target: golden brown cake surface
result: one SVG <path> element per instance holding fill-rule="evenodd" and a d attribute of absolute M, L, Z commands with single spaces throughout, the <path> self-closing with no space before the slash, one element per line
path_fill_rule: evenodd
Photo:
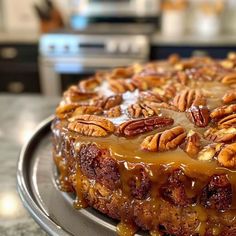
<path fill-rule="evenodd" d="M 186 235 L 236 235 L 236 54 L 230 53 L 225 60 L 214 60 L 208 57 L 181 59 L 175 54 L 165 61 L 159 61 L 142 65 L 137 64 L 126 68 L 118 68 L 108 72 L 99 72 L 89 79 L 82 81 L 77 85 L 72 86 L 64 93 L 63 98 L 56 111 L 56 117 L 52 124 L 53 138 L 53 156 L 60 174 L 59 183 L 62 190 L 76 193 L 75 207 L 82 207 L 91 206 L 105 214 L 120 221 L 116 231 L 121 235 L 133 235 L 139 228 L 149 231 L 151 235 L 174 235 L 179 236 Z"/>

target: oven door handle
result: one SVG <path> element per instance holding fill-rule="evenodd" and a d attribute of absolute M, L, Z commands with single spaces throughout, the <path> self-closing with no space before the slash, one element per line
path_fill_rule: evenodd
<path fill-rule="evenodd" d="M 54 69 L 56 73 L 61 74 L 68 74 L 89 73 L 93 72 L 92 73 L 98 68 L 86 67 L 81 64 L 77 63 L 76 64 L 70 63 L 72 64 L 66 63 L 57 63 L 54 65 Z"/>

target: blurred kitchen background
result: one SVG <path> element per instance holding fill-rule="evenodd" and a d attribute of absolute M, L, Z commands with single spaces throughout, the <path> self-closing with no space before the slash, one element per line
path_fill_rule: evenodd
<path fill-rule="evenodd" d="M 163 59 L 176 52 L 185 58 L 193 55 L 203 56 L 207 55 L 218 58 L 225 57 L 229 51 L 236 51 L 236 0 L 230 0 L 109 0 L 0 0 L 0 92 L 16 94 L 29 93 L 35 93 L 50 96 L 60 95 L 70 84 L 89 76 L 97 70 L 102 70 L 150 60 Z"/>

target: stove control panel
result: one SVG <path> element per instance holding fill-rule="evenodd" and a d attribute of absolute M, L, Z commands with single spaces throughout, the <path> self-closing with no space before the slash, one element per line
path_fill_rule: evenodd
<path fill-rule="evenodd" d="M 48 57 L 81 57 L 79 56 L 88 57 L 92 56 L 97 57 L 109 57 L 113 56 L 120 57 L 126 57 L 149 58 L 149 41 L 147 36 L 143 35 L 87 35 L 65 34 L 46 34 L 41 37 L 40 44 L 40 55 Z"/>

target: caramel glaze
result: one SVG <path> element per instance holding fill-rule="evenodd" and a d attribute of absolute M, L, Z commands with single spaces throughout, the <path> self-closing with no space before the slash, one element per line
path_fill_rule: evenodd
<path fill-rule="evenodd" d="M 226 174 L 231 184 L 233 192 L 233 201 L 230 209 L 224 212 L 219 212 L 213 209 L 208 209 L 196 202 L 187 206 L 192 211 L 196 212 L 199 223 L 197 225 L 194 233 L 201 235 L 205 235 L 207 228 L 212 228 L 216 235 L 220 235 L 221 230 L 227 225 L 230 226 L 236 224 L 236 203 L 235 199 L 236 193 L 236 171 L 221 167 L 214 161 L 204 162 L 191 158 L 180 149 L 171 152 L 159 153 L 153 153 L 141 151 L 138 147 L 142 139 L 142 134 L 139 138 L 133 139 L 127 139 L 113 135 L 103 138 L 87 137 L 79 135 L 66 129 L 66 121 L 62 121 L 53 127 L 54 137 L 56 146 L 54 146 L 54 159 L 60 173 L 60 186 L 63 191 L 72 191 L 69 179 L 74 178 L 76 183 L 75 188 L 77 197 L 74 204 L 78 208 L 88 207 L 82 191 L 82 180 L 84 176 L 79 166 L 75 166 L 75 162 L 71 160 L 76 154 L 82 144 L 89 144 L 93 143 L 103 150 L 109 148 L 110 155 L 118 162 L 121 184 L 122 194 L 119 190 L 113 191 L 113 195 L 119 195 L 121 205 L 133 198 L 130 193 L 129 179 L 133 176 L 138 176 L 140 168 L 144 169 L 152 183 L 152 185 L 149 196 L 143 202 L 151 202 L 154 209 L 159 209 L 162 201 L 159 191 L 160 186 L 166 182 L 169 175 L 174 169 L 181 169 L 185 175 L 191 178 L 191 182 L 185 183 L 185 189 L 186 193 L 189 198 L 199 195 L 204 187 L 208 183 L 211 176 L 218 174 Z M 124 236 L 129 235 L 133 235 L 137 228 L 130 222 L 126 222 L 126 218 L 121 216 L 121 222 L 118 226 L 117 230 L 118 234 Z M 59 139 L 67 140 L 64 145 L 70 145 L 66 148 L 60 146 Z M 152 235 L 158 235 L 157 230 L 149 233 Z M 212 222 L 208 219 L 214 219 L 217 214 L 216 222 Z M 70 153 L 62 153 L 62 150 L 70 150 Z M 71 173 L 70 168 L 71 162 L 74 169 Z M 94 184 L 93 180 L 90 184 Z"/>

